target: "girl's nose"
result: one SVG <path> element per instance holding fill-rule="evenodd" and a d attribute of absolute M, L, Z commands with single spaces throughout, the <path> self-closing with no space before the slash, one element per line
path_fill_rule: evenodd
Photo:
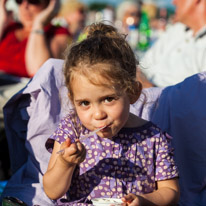
<path fill-rule="evenodd" d="M 106 116 L 107 116 L 105 111 L 99 108 L 95 108 L 94 114 L 94 118 L 97 120 L 101 120 L 106 118 Z"/>

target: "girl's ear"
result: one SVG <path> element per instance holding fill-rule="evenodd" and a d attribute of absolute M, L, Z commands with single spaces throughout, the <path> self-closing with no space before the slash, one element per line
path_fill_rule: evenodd
<path fill-rule="evenodd" d="M 70 92 L 69 91 L 68 96 L 69 100 L 73 99 L 72 98 L 72 96 Z"/>
<path fill-rule="evenodd" d="M 68 96 L 68 98 L 70 102 L 74 105 L 73 98 L 73 93 L 72 95 L 69 91 Z"/>
<path fill-rule="evenodd" d="M 142 90 L 142 84 L 138 81 L 136 81 L 134 86 L 134 90 L 133 90 L 134 92 L 135 93 L 131 94 L 130 100 L 130 104 L 134 104 L 139 98 Z"/>

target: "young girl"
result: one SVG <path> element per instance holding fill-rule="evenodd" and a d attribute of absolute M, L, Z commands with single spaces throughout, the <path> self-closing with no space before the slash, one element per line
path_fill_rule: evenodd
<path fill-rule="evenodd" d="M 111 26 L 100 23 L 91 25 L 88 29 L 88 34 L 86 39 L 81 42 L 74 45 L 68 51 L 64 67 L 66 85 L 69 91 L 69 97 L 76 110 L 70 113 L 62 120 L 54 134 L 49 139 L 46 144 L 47 150 L 53 149 L 47 172 L 45 174 L 43 179 L 44 189 L 48 197 L 54 200 L 58 199 L 65 195 L 68 203 L 64 205 L 80 203 L 90 203 L 95 198 L 101 197 L 116 198 L 122 199 L 125 205 L 133 205 L 137 206 L 150 205 L 173 205 L 178 202 L 179 192 L 177 177 L 177 170 L 173 158 L 173 150 L 171 147 L 171 140 L 169 136 L 160 130 L 157 126 L 134 115 L 129 112 L 130 104 L 132 104 L 138 99 L 142 88 L 140 83 L 136 81 L 136 66 L 137 62 L 131 49 L 123 36 L 117 33 L 116 29 Z M 81 136 L 102 127 L 104 128 L 95 134 L 81 140 Z"/>

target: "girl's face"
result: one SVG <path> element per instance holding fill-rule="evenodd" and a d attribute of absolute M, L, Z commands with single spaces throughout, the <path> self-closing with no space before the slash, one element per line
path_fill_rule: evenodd
<path fill-rule="evenodd" d="M 92 84 L 87 78 L 87 77 L 77 74 L 77 78 L 74 78 L 72 82 L 73 99 L 74 105 L 76 109 L 77 114 L 83 125 L 88 129 L 92 131 L 104 126 L 106 126 L 104 129 L 98 132 L 98 136 L 105 138 L 111 138 L 119 132 L 122 127 L 127 125 L 129 114 L 130 101 L 128 95 L 124 92 L 117 91 L 111 86 L 110 88 L 105 86 L 97 85 Z M 103 80 L 101 76 L 96 76 L 102 81 Z M 104 80 L 105 83 L 108 80 Z"/>

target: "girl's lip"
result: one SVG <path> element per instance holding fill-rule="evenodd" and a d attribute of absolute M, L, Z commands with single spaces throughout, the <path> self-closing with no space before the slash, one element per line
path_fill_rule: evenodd
<path fill-rule="evenodd" d="M 106 125 L 96 128 L 101 130 L 98 131 L 100 131 L 106 128 L 108 126 Z"/>
<path fill-rule="evenodd" d="M 103 128 L 99 131 L 106 129 L 110 126 L 111 126 L 112 123 L 106 125 L 98 128 Z"/>

